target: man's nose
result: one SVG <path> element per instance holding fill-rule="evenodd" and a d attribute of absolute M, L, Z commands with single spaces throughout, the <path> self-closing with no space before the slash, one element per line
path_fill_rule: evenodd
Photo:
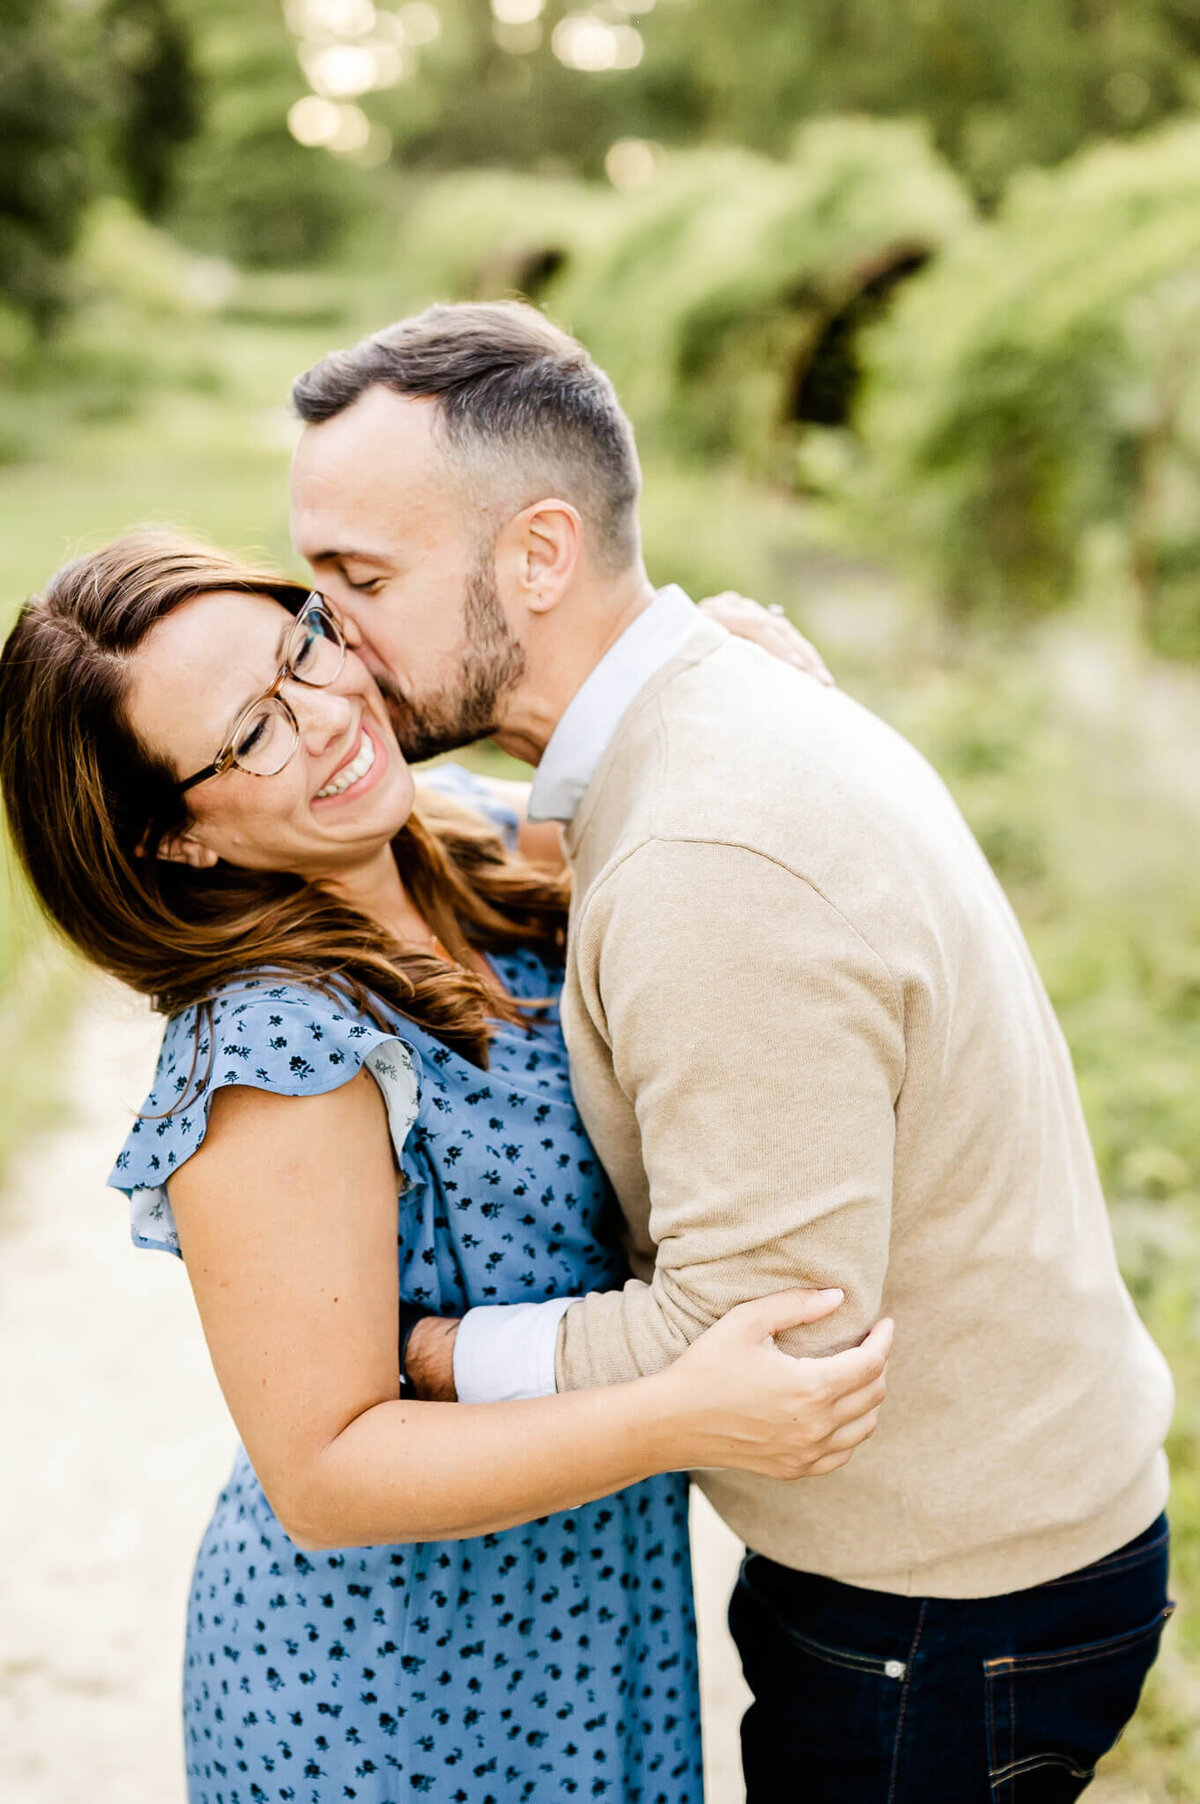
<path fill-rule="evenodd" d="M 356 608 L 360 598 L 353 596 L 349 599 L 339 594 L 337 605 L 345 633 L 348 647 L 359 656 L 373 676 L 388 675 L 388 666 L 374 646 L 367 627 L 357 613 Z"/>
<path fill-rule="evenodd" d="M 343 605 L 339 610 L 339 616 L 348 648 L 357 651 L 362 647 L 364 640 L 364 634 L 354 614 Z"/>

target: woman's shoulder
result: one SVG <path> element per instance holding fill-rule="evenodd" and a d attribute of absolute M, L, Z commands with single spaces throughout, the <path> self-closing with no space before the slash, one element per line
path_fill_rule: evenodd
<path fill-rule="evenodd" d="M 228 983 L 208 1001 L 182 1010 L 167 1022 L 152 1088 L 134 1122 L 107 1181 L 134 1201 L 134 1241 L 179 1251 L 164 1193 L 167 1180 L 204 1142 L 213 1096 L 222 1088 L 239 1086 L 296 1098 L 327 1093 L 349 1082 L 363 1067 L 369 1070 L 383 1092 L 392 1140 L 399 1154 L 418 1111 L 420 1095 L 419 1058 L 400 1033 L 384 1027 L 346 998 L 314 984 L 268 973 Z M 139 1222 L 152 1224 L 139 1233 Z"/>

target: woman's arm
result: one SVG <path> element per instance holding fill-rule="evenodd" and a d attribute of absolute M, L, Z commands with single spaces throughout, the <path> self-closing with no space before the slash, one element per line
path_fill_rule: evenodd
<path fill-rule="evenodd" d="M 456 1538 L 500 1529 L 600 1497 L 661 1470 L 726 1464 L 785 1478 L 834 1469 L 871 1432 L 883 1393 L 890 1324 L 850 1352 L 818 1361 L 792 1360 L 773 1349 L 770 1334 L 836 1308 L 840 1293 L 783 1293 L 733 1311 L 668 1371 L 633 1383 L 520 1403 L 476 1407 L 400 1401 L 398 1391 L 397 1182 L 381 1097 L 365 1071 L 338 1090 L 297 1100 L 238 1086 L 218 1092 L 204 1144 L 169 1180 L 170 1201 L 217 1376 L 252 1463 L 285 1529 L 299 1545 L 312 1548 Z"/>

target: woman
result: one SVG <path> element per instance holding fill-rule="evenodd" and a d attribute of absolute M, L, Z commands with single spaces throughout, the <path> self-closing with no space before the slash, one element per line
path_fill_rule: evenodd
<path fill-rule="evenodd" d="M 836 1307 L 839 1293 L 789 1293 L 735 1310 L 665 1374 L 609 1389 L 486 1408 L 410 1402 L 401 1394 L 400 1303 L 455 1315 L 476 1302 L 537 1299 L 623 1281 L 604 1180 L 573 1107 L 555 1005 L 566 896 L 563 876 L 532 867 L 462 803 L 415 790 L 372 680 L 322 598 L 197 545 L 142 535 L 66 567 L 23 612 L 0 657 L 0 781 L 17 850 L 47 912 L 90 960 L 151 997 L 169 1018 L 155 1084 L 111 1180 L 131 1196 L 135 1241 L 183 1254 L 218 1376 L 244 1444 L 200 1552 L 190 1603 L 184 1694 L 191 1804 L 351 1798 L 378 1804 L 414 1793 L 478 1804 L 556 1795 L 680 1804 L 702 1795 L 683 1469 L 722 1464 L 785 1477 L 833 1469 L 870 1430 L 882 1392 L 878 1343 L 821 1363 L 833 1404 L 814 1404 L 806 1367 L 775 1352 L 766 1336 Z"/>

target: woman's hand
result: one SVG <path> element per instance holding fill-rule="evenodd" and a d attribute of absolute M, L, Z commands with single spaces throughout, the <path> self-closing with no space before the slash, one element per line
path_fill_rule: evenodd
<path fill-rule="evenodd" d="M 835 681 L 815 647 L 798 631 L 778 605 L 767 608 L 735 591 L 726 590 L 699 603 L 699 609 L 734 635 L 750 640 L 781 660 L 791 664 L 826 686 L 836 686 Z"/>
<path fill-rule="evenodd" d="M 672 1366 L 649 1382 L 671 1388 L 670 1411 L 686 1451 L 682 1462 L 691 1467 L 727 1467 L 785 1479 L 826 1474 L 847 1463 L 854 1449 L 874 1432 L 886 1387 L 886 1370 L 893 1339 L 893 1323 L 885 1318 L 853 1349 L 822 1357 L 792 1358 L 775 1348 L 773 1335 L 832 1314 L 844 1300 L 841 1290 L 787 1290 L 737 1306 L 700 1336 Z"/>

